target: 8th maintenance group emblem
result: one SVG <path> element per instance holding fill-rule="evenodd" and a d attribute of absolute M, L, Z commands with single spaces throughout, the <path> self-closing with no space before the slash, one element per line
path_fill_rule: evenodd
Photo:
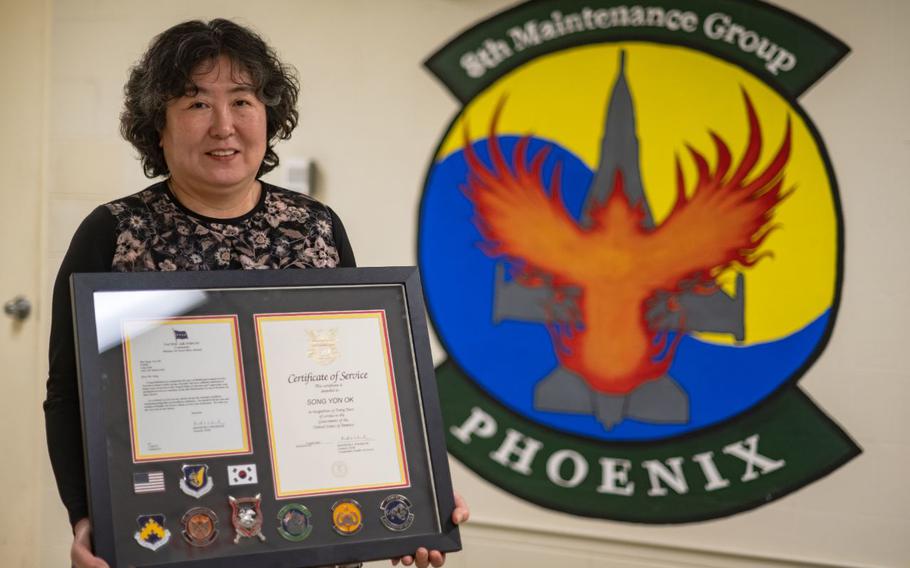
<path fill-rule="evenodd" d="M 449 357 L 437 370 L 450 452 L 485 479 L 530 502 L 574 514 L 643 523 L 682 523 L 726 516 L 767 503 L 831 472 L 861 452 L 854 442 L 799 389 L 796 383 L 822 352 L 835 322 L 842 278 L 843 226 L 835 178 L 819 133 L 797 99 L 848 53 L 845 45 L 811 23 L 762 2 L 654 2 L 643 8 L 605 0 L 523 3 L 464 32 L 427 60 L 427 66 L 463 105 L 440 142 L 426 179 L 420 208 L 418 257 L 431 319 Z"/>

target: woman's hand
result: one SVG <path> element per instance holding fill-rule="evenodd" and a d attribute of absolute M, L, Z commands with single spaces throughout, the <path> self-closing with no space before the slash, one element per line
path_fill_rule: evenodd
<path fill-rule="evenodd" d="M 417 550 L 415 554 L 398 558 L 392 560 L 392 565 L 397 566 L 399 562 L 405 566 L 410 566 L 416 564 L 417 568 L 426 568 L 429 566 L 436 568 L 443 566 L 445 562 L 445 553 L 435 550 L 429 550 L 422 547 Z M 468 506 L 460 494 L 454 491 L 455 508 L 452 515 L 452 520 L 456 525 L 464 523 L 469 519 L 470 513 Z"/>
<path fill-rule="evenodd" d="M 109 568 L 109 565 L 102 559 L 92 554 L 90 537 L 91 533 L 91 525 L 88 518 L 83 518 L 78 521 L 74 527 L 74 536 L 70 551 L 71 561 L 75 568 Z"/>

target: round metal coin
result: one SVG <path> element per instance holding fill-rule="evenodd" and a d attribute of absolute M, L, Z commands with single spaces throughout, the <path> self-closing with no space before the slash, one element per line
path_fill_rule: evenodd
<path fill-rule="evenodd" d="M 210 545 L 216 539 L 218 532 L 217 528 L 218 520 L 217 516 L 213 510 L 205 507 L 196 507 L 187 511 L 183 516 L 181 522 L 183 526 L 182 534 L 185 540 L 193 546 L 202 547 Z"/>
<path fill-rule="evenodd" d="M 332 504 L 332 515 L 333 529 L 338 533 L 345 536 L 349 536 L 358 532 L 362 529 L 363 523 L 362 511 L 359 503 L 352 499 L 342 499 Z"/>
<path fill-rule="evenodd" d="M 398 532 L 407 530 L 412 524 L 415 516 L 410 502 L 405 496 L 398 494 L 392 494 L 385 498 L 381 503 L 379 507 L 382 512 L 381 518 L 381 522 L 387 529 Z"/>
<path fill-rule="evenodd" d="M 287 540 L 297 542 L 304 540 L 309 536 L 312 530 L 312 526 L 311 513 L 307 507 L 303 505 L 294 503 L 290 503 L 281 508 L 277 516 L 279 523 L 277 530 L 281 536 Z"/>

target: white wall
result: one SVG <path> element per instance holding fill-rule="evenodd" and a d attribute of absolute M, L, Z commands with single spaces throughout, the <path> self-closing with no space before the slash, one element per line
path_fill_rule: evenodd
<path fill-rule="evenodd" d="M 844 62 L 801 100 L 827 144 L 840 187 L 846 225 L 846 269 L 840 318 L 824 355 L 800 383 L 858 442 L 865 453 L 828 477 L 770 505 L 723 520 L 685 526 L 650 527 L 576 518 L 539 509 L 509 496 L 453 463 L 456 484 L 472 504 L 474 523 L 465 529 L 465 552 L 450 559 L 453 566 L 549 566 L 563 561 L 583 566 L 767 566 L 771 565 L 910 566 L 910 493 L 903 482 L 910 454 L 901 426 L 910 397 L 910 368 L 901 339 L 910 279 L 907 257 L 910 161 L 910 41 L 901 31 L 910 17 L 910 3 L 900 0 L 787 0 L 785 7 L 811 20 L 846 42 L 854 50 Z M 459 106 L 420 65 L 425 58 L 462 29 L 511 3 L 503 0 L 318 0 L 125 2 L 116 0 L 55 0 L 51 10 L 46 208 L 48 247 L 41 253 L 47 273 L 42 301 L 46 307 L 53 275 L 79 220 L 98 203 L 135 191 L 147 184 L 129 147 L 116 134 L 122 89 L 129 65 L 138 58 L 153 35 L 186 18 L 232 17 L 259 30 L 299 72 L 302 78 L 301 123 L 293 139 L 278 148 L 281 156 L 314 158 L 321 172 L 319 197 L 333 206 L 344 219 L 361 265 L 413 264 L 415 260 L 416 210 L 426 168 L 437 141 Z M 47 465 L 40 474 L 42 548 L 33 565 L 63 566 L 69 534 Z M 16 520 L 0 515 L 0 528 Z M 44 369 L 43 350 L 36 357 Z"/>

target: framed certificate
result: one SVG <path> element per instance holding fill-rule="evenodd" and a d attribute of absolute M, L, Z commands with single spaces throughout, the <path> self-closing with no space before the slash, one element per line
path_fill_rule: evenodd
<path fill-rule="evenodd" d="M 454 504 L 419 278 L 415 268 L 364 268 L 360 269 L 93 274 L 74 274 L 72 284 L 90 510 L 96 553 L 113 566 L 158 567 L 306 567 L 389 558 L 413 553 L 419 546 L 451 552 L 461 548 L 458 529 L 450 522 Z"/>

